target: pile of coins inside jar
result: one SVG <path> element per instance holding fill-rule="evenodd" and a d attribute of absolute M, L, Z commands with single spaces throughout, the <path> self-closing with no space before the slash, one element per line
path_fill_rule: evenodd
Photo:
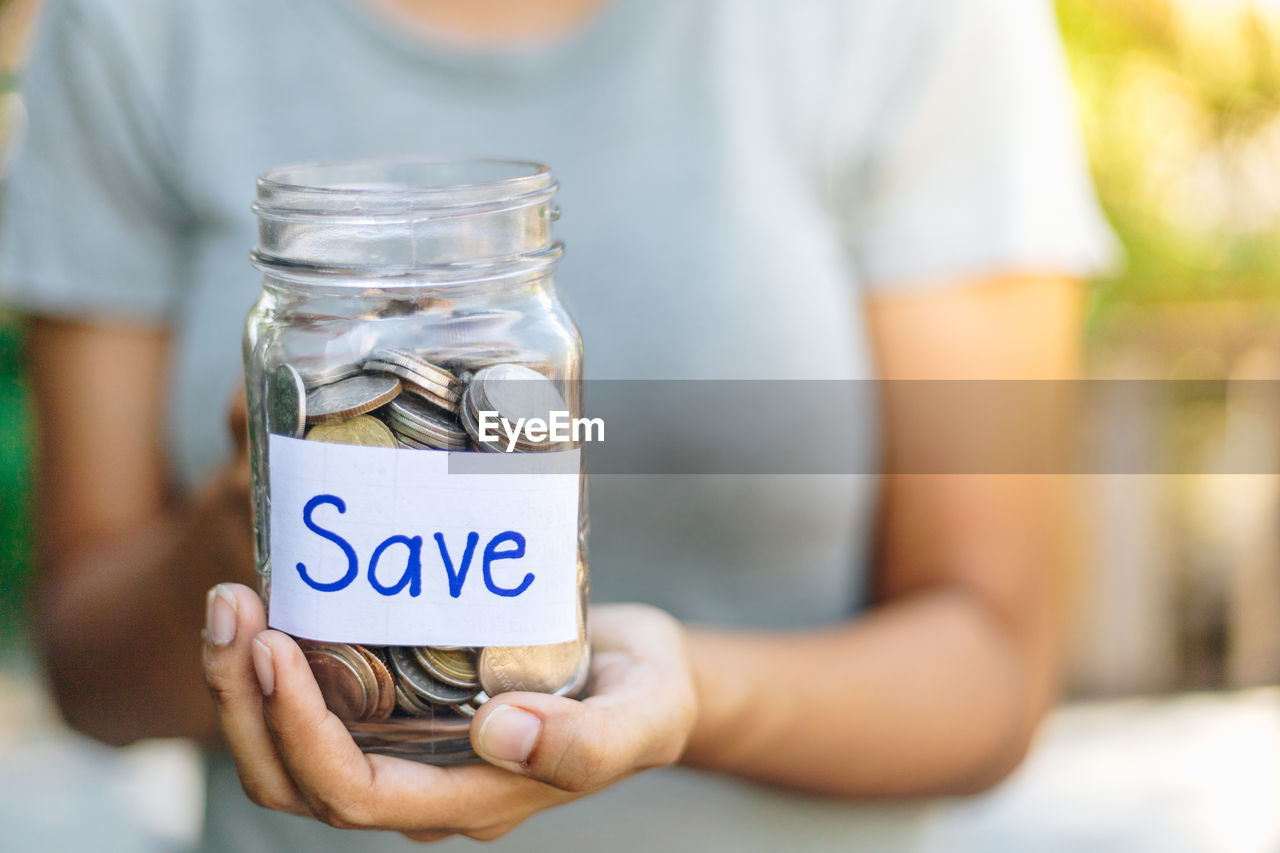
<path fill-rule="evenodd" d="M 311 370 L 305 361 L 281 364 L 269 375 L 268 428 L 274 434 L 314 441 L 373 447 L 424 450 L 502 452 L 507 443 L 482 440 L 478 422 L 482 411 L 513 424 L 524 418 L 544 418 L 567 407 L 555 384 L 533 368 L 510 362 L 511 354 L 497 349 L 423 353 L 381 346 L 357 363 L 336 363 Z M 437 752 L 453 749 L 462 755 L 470 719 L 488 697 L 502 692 L 524 690 L 572 696 L 582 693 L 587 678 L 585 624 L 580 620 L 578 640 L 553 645 L 520 647 L 382 647 L 299 640 L 329 708 L 354 731 L 379 736 L 378 750 L 394 754 L 398 736 L 420 742 L 424 735 L 441 743 Z M 573 445 L 516 439 L 514 452 L 561 450 Z M 269 585 L 269 566 L 263 581 Z"/>

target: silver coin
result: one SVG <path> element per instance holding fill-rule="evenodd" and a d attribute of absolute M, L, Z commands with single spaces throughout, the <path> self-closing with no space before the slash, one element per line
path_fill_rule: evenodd
<path fill-rule="evenodd" d="M 460 403 L 456 400 L 451 400 L 427 391 L 420 387 L 410 383 L 406 383 L 405 389 L 409 394 L 414 395 L 442 410 L 445 414 L 456 415 Z"/>
<path fill-rule="evenodd" d="M 461 452 L 467 450 L 469 444 L 465 441 L 457 443 L 441 441 L 431 438 L 427 438 L 411 433 L 399 430 L 393 425 L 392 430 L 400 446 L 408 449 L 453 452 Z"/>
<path fill-rule="evenodd" d="M 300 361 L 294 363 L 294 367 L 298 370 L 308 391 L 349 378 L 359 375 L 361 371 L 359 364 L 352 362 L 336 362 L 325 360 L 313 359 L 314 365 Z"/>
<path fill-rule="evenodd" d="M 390 403 L 387 412 L 388 416 L 460 440 L 465 440 L 467 436 L 466 432 L 456 420 L 443 412 L 436 406 L 426 404 L 419 397 L 403 396 Z"/>
<path fill-rule="evenodd" d="M 402 685 L 423 699 L 447 705 L 462 702 L 472 697 L 476 691 L 476 687 L 462 688 L 446 684 L 435 678 L 423 669 L 416 659 L 413 649 L 408 647 L 390 647 L 389 656 L 392 666 Z"/>
<path fill-rule="evenodd" d="M 414 716 L 427 716 L 435 713 L 432 705 L 419 697 L 412 690 L 406 689 L 398 678 L 394 690 L 397 706 L 401 711 Z"/>
<path fill-rule="evenodd" d="M 418 450 L 435 450 L 439 449 L 412 439 L 397 433 L 396 437 L 399 447 L 403 449 Z"/>
<path fill-rule="evenodd" d="M 442 449 L 461 448 L 465 446 L 468 440 L 468 435 L 460 429 L 457 433 L 447 432 L 417 422 L 413 422 L 393 416 L 389 416 L 386 423 L 394 433 L 401 437 L 407 437 L 419 443 L 423 443 L 433 448 Z"/>
<path fill-rule="evenodd" d="M 469 385 L 458 411 L 459 419 L 464 428 L 480 451 L 485 452 L 503 452 L 505 449 L 499 441 L 486 441 L 481 438 L 475 401 L 474 396 L 476 387 L 474 383 Z"/>
<path fill-rule="evenodd" d="M 380 347 L 370 353 L 370 360 L 396 364 L 424 377 L 433 383 L 442 386 L 446 389 L 456 391 L 457 379 L 452 372 L 408 351 L 390 347 Z"/>
<path fill-rule="evenodd" d="M 371 375 L 361 375 L 315 389 L 306 395 L 306 416 L 309 423 L 327 423 L 345 420 L 367 413 L 389 402 L 397 396 L 401 389 L 401 382 L 394 377 Z"/>
<path fill-rule="evenodd" d="M 491 696 L 506 692 L 523 691 L 554 693 L 563 689 L 575 679 L 583 657 L 583 645 L 578 639 L 570 642 L 549 645 L 517 647 L 487 647 L 481 650 L 478 665 L 479 680 L 482 689 Z"/>
<path fill-rule="evenodd" d="M 271 433 L 291 437 L 300 438 L 304 435 L 307 413 L 307 393 L 303 380 L 298 371 L 288 364 L 281 364 L 272 372 L 268 390 L 268 428 Z"/>
<path fill-rule="evenodd" d="M 476 402 L 481 410 L 493 410 L 513 423 L 522 418 L 535 418 L 548 419 L 553 411 L 565 411 L 566 405 L 555 384 L 541 373 L 524 366 L 512 364 L 503 364 L 487 368 L 477 373 L 471 384 L 479 389 Z"/>
<path fill-rule="evenodd" d="M 470 401 L 475 407 L 473 414 L 478 425 L 480 412 L 491 411 L 510 424 L 535 418 L 549 423 L 553 412 L 566 411 L 567 407 L 554 382 L 532 369 L 516 364 L 501 364 L 478 372 L 468 387 Z M 531 441 L 522 433 L 516 438 L 515 449 L 521 452 L 534 452 L 557 449 L 560 443 L 546 441 Z"/>
<path fill-rule="evenodd" d="M 458 713 L 466 717 L 473 717 L 480 706 L 490 698 L 482 690 L 473 697 L 465 702 L 452 705 L 451 708 Z"/>
<path fill-rule="evenodd" d="M 414 389 L 418 394 L 433 400 L 438 399 L 450 406 L 455 405 L 460 398 L 458 389 L 442 385 L 427 377 L 399 364 L 374 360 L 363 363 L 363 369 L 367 372 L 391 375 L 399 378 L 409 387 Z"/>

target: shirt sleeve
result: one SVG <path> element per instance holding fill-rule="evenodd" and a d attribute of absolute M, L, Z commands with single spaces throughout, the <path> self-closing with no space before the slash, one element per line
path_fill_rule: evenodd
<path fill-rule="evenodd" d="M 183 242 L 189 218 L 169 171 L 173 161 L 156 104 L 156 81 L 145 81 L 136 48 L 104 10 L 110 4 L 49 0 L 38 21 L 31 54 L 24 70 L 21 88 L 27 119 L 18 136 L 12 169 L 0 189 L 0 299 L 23 311 L 68 316 L 92 316 L 144 323 L 167 323 L 176 299 Z"/>
<path fill-rule="evenodd" d="M 937 0 L 925 4 L 892 84 L 883 93 L 857 166 L 851 166 L 842 205 L 848 243 L 868 290 L 890 289 L 992 273 L 1029 272 L 1086 276 L 1110 266 L 1118 257 L 1118 247 L 1095 199 L 1075 115 L 1063 49 L 1050 4 L 1044 0 Z"/>

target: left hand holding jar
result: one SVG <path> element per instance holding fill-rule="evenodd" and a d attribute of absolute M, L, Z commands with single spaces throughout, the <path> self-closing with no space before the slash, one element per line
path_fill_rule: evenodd
<path fill-rule="evenodd" d="M 259 596 L 246 586 L 225 583 L 210 591 L 204 657 L 205 677 L 217 706 L 219 721 L 246 791 L 254 802 L 271 809 L 313 817 L 338 828 L 394 830 L 424 842 L 459 834 L 483 841 L 501 836 L 534 814 L 605 787 L 640 770 L 673 763 L 681 756 L 696 719 L 697 702 L 682 626 L 665 612 L 642 605 L 599 606 L 592 611 L 592 696 L 582 701 L 540 693 L 506 693 L 493 697 L 478 710 L 471 728 L 471 745 L 488 764 L 443 768 L 360 751 L 341 719 L 329 711 L 301 649 L 290 636 L 266 628 L 266 615 Z"/>

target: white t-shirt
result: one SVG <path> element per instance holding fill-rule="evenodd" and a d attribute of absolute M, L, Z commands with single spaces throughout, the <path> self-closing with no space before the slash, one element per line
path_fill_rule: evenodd
<path fill-rule="evenodd" d="M 558 281 L 583 330 L 589 378 L 858 379 L 874 376 L 858 304 L 865 294 L 996 272 L 1088 273 L 1110 255 L 1110 235 L 1096 207 L 1073 121 L 1064 65 L 1048 3 L 1032 0 L 611 0 L 580 32 L 539 48 L 478 52 L 406 34 L 353 0 L 49 0 L 25 78 L 29 125 L 5 191 L 0 237 L 0 293 L 27 311 L 166 324 L 176 333 L 169 430 L 173 463 L 182 483 L 194 485 L 228 456 L 222 403 L 240 380 L 240 333 L 260 283 L 246 261 L 257 227 L 249 208 L 255 175 L 285 162 L 391 155 L 515 156 L 549 163 L 562 181 L 560 232 L 569 247 Z M 688 619 L 755 627 L 811 626 L 848 618 L 862 602 L 875 497 L 874 476 L 605 477 L 592 479 L 592 581 L 595 598 L 647 600 Z M 672 768 L 643 775 L 528 822 L 495 849 L 836 849 L 905 843 L 922 825 L 916 809 L 839 803 Z M 225 755 L 210 759 L 209 849 L 348 849 L 356 839 L 316 824 L 249 805 Z M 874 423 L 848 423 L 851 440 L 874 454 Z M 370 837 L 362 849 L 418 849 L 397 836 Z M 679 419 L 671 419 L 669 442 L 680 445 Z"/>

